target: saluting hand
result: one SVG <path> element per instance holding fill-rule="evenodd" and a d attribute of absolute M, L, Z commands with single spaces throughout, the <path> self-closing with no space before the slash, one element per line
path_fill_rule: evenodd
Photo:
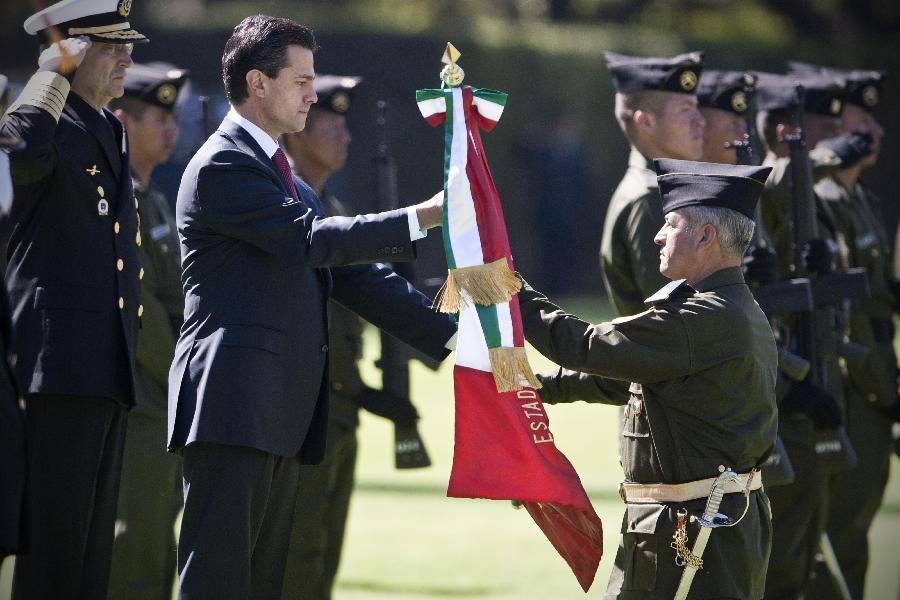
<path fill-rule="evenodd" d="M 89 37 L 81 36 L 77 38 L 67 38 L 53 43 L 39 55 L 39 70 L 54 72 L 65 75 L 77 68 L 82 62 L 91 43 Z"/>

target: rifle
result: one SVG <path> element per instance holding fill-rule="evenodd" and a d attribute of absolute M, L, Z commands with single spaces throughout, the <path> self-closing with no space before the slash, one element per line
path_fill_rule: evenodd
<path fill-rule="evenodd" d="M 755 100 L 757 76 L 749 71 L 742 75 L 743 91 L 747 108 L 744 113 L 744 117 L 746 124 L 746 132 L 741 140 L 735 140 L 726 144 L 727 148 L 735 148 L 737 156 L 737 165 L 761 165 L 762 149 L 756 126 L 756 104 Z"/>
<path fill-rule="evenodd" d="M 813 305 L 810 280 L 805 278 L 794 278 L 761 285 L 750 285 L 751 291 L 760 307 L 766 315 L 775 334 L 778 353 L 778 366 L 783 375 L 791 381 L 802 381 L 809 373 L 809 361 L 787 350 L 785 342 L 787 330 L 778 320 L 776 315 L 791 312 L 812 310 Z M 756 126 L 756 91 L 757 75 L 746 71 L 742 78 L 746 107 L 744 114 L 746 129 L 743 139 L 731 141 L 727 146 L 735 149 L 738 165 L 759 165 L 762 161 L 762 146 Z M 769 486 L 786 485 L 794 482 L 795 472 L 783 442 L 779 434 L 772 452 L 761 466 L 762 475 Z M 755 216 L 756 223 L 750 248 L 764 247 L 774 251 L 770 239 L 764 234 L 761 207 L 758 203 Z"/>
<path fill-rule="evenodd" d="M 821 278 L 806 272 L 803 257 L 804 244 L 818 237 L 816 200 L 814 195 L 812 169 L 805 137 L 805 117 L 804 113 L 805 91 L 800 83 L 795 86 L 799 107 L 798 111 L 799 127 L 795 132 L 783 137 L 789 148 L 792 185 L 791 236 L 792 269 L 795 276 L 812 276 L 814 310 L 795 313 L 795 331 L 798 353 L 810 362 L 809 381 L 824 390 L 829 390 L 827 371 L 828 362 L 837 360 L 838 349 L 834 338 L 835 302 L 868 295 L 867 282 L 864 270 L 852 269 L 845 273 L 833 273 Z M 838 470 L 855 466 L 857 458 L 843 426 L 834 431 L 816 431 L 816 452 L 819 463 L 827 470 Z M 829 285 L 824 285 L 826 277 Z"/>
<path fill-rule="evenodd" d="M 387 120 L 387 103 L 379 100 L 376 105 L 378 110 L 376 125 L 378 133 L 378 142 L 373 158 L 376 176 L 376 196 L 379 210 L 391 210 L 399 207 L 396 179 L 396 168 L 389 142 Z M 397 398 L 409 400 L 409 368 L 410 352 L 407 346 L 383 330 L 380 334 L 381 348 L 381 358 L 376 362 L 382 373 L 382 388 Z M 395 425 L 395 467 L 399 469 L 418 468 L 430 466 L 431 462 L 416 426 L 404 427 Z M 412 265 L 408 263 L 399 263 L 391 266 L 396 273 L 408 281 L 412 281 L 414 276 Z"/>

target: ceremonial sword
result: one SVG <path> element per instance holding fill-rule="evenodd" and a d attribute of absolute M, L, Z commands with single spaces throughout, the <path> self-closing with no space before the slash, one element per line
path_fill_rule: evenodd
<path fill-rule="evenodd" d="M 702 556 L 704 552 L 712 529 L 720 527 L 730 527 L 736 525 L 743 517 L 749 506 L 749 495 L 745 493 L 747 504 L 743 514 L 737 520 L 718 513 L 719 507 L 725 493 L 725 487 L 730 482 L 742 483 L 741 479 L 734 471 L 721 467 L 722 471 L 715 480 L 709 495 L 705 509 L 701 517 L 691 517 L 691 521 L 697 521 L 701 527 L 691 552 L 695 560 L 686 561 L 683 573 L 673 600 L 686 600 L 688 593 L 697 570 L 702 567 Z M 748 488 L 751 481 L 747 480 Z"/>

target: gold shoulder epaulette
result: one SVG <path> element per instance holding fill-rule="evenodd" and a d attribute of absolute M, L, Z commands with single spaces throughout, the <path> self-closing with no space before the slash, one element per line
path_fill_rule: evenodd
<path fill-rule="evenodd" d="M 58 121 L 65 104 L 70 88 L 70 84 L 66 78 L 56 73 L 48 71 L 38 71 L 33 75 L 17 98 L 6 112 L 11 113 L 21 106 L 26 105 L 35 106 L 48 112 Z"/>
<path fill-rule="evenodd" d="M 695 292 L 687 282 L 686 278 L 685 279 L 674 280 L 660 289 L 655 293 L 643 301 L 645 304 L 656 305 L 670 300 L 676 297 L 686 297 L 691 295 Z"/>

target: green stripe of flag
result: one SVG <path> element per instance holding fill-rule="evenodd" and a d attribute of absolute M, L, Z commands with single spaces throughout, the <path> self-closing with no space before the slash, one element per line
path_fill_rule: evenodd
<path fill-rule="evenodd" d="M 420 90 L 424 92 L 437 92 L 445 97 L 446 112 L 445 117 L 445 149 L 444 172 L 443 176 L 444 184 L 443 212 L 442 217 L 442 236 L 447 263 L 449 269 L 456 269 L 456 264 L 452 248 L 448 218 L 448 176 L 451 160 L 454 125 L 454 107 L 452 89 L 446 90 Z"/>
<path fill-rule="evenodd" d="M 483 306 L 476 303 L 474 305 L 476 309 L 482 329 L 484 333 L 486 345 L 488 349 L 500 347 L 502 344 L 498 316 L 497 305 Z"/>

